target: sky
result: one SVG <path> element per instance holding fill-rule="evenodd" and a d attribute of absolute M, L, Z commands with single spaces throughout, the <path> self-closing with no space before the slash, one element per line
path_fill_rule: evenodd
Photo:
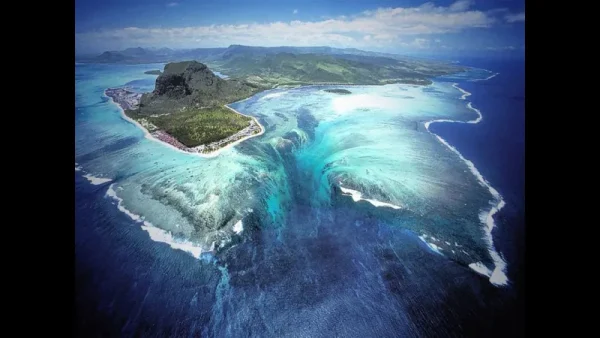
<path fill-rule="evenodd" d="M 425 1 L 409 0 L 399 1 L 383 0 L 186 0 L 75 0 L 75 45 L 77 54 L 102 52 L 108 50 L 120 50 L 131 47 L 182 48 L 225 47 L 234 44 L 257 46 L 326 46 L 405 54 L 435 55 L 440 54 L 523 53 L 525 46 L 524 40 L 525 8 L 524 0 L 478 0 Z"/>

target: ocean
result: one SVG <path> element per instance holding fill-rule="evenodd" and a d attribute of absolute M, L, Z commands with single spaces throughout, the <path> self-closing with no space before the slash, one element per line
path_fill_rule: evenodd
<path fill-rule="evenodd" d="M 155 76 L 142 73 L 163 65 L 76 65 L 75 151 L 76 237 L 76 332 L 81 336 L 102 334 L 113 336 L 255 336 L 266 337 L 443 336 L 520 335 L 518 268 L 522 262 L 516 236 L 523 227 L 523 144 L 524 90 L 519 91 L 518 67 L 506 64 L 469 64 L 483 68 L 460 76 L 440 78 L 430 87 L 403 85 L 341 87 L 353 92 L 349 96 L 326 93 L 323 86 L 268 91 L 229 106 L 243 113 L 257 117 L 266 130 L 265 134 L 223 151 L 218 157 L 208 159 L 178 152 L 144 137 L 143 132 L 122 118 L 121 111 L 102 94 L 107 87 L 126 86 L 141 92 L 152 90 Z M 429 128 L 474 164 L 486 181 L 500 193 L 506 205 L 496 215 L 491 238 L 482 219 L 499 203 L 459 156 L 426 130 L 425 122 L 435 120 L 475 121 L 480 117 L 467 103 L 481 112 L 480 123 L 430 123 Z M 473 94 L 464 99 L 458 87 Z"/>
<path fill-rule="evenodd" d="M 524 249 L 525 189 L 525 66 L 523 59 L 493 60 L 477 58 L 463 60 L 464 64 L 494 71 L 498 75 L 487 81 L 468 82 L 462 83 L 461 87 L 473 94 L 468 98 L 484 115 L 484 119 L 475 126 L 460 124 L 433 124 L 430 129 L 451 143 L 467 158 L 471 159 L 484 176 L 505 197 L 506 205 L 497 216 L 498 227 L 494 233 L 496 246 L 512 264 L 508 265 L 508 274 L 511 280 L 522 279 L 523 275 L 518 273 L 524 271 L 523 262 Z"/>

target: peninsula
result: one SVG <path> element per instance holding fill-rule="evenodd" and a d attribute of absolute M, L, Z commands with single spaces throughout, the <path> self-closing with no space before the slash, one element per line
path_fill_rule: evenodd
<path fill-rule="evenodd" d="M 138 94 L 127 88 L 109 88 L 104 93 L 121 107 L 125 116 L 140 127 L 144 129 L 153 137 L 183 151 L 205 155 L 210 155 L 222 148 L 242 141 L 248 138 L 262 134 L 265 130 L 254 117 L 244 115 L 227 106 L 227 104 L 252 96 L 263 88 L 237 80 L 224 80 L 213 74 L 206 65 L 193 61 L 168 63 L 156 80 L 155 90 L 150 93 Z"/>
<path fill-rule="evenodd" d="M 208 156 L 225 147 L 263 133 L 264 129 L 255 118 L 241 114 L 226 105 L 247 98 L 261 91 L 273 88 L 292 87 L 311 85 L 380 85 L 398 83 L 417 85 L 428 85 L 432 83 L 431 78 L 464 71 L 464 67 L 445 62 L 397 57 L 375 53 L 359 54 L 355 51 L 317 48 L 257 47 L 233 45 L 227 48 L 205 49 L 178 52 L 173 50 L 148 51 L 140 48 L 128 49 L 122 52 L 107 52 L 96 58 L 95 62 L 137 62 L 185 57 L 207 61 L 179 61 L 167 63 L 163 70 L 149 70 L 144 73 L 157 75 L 154 92 L 140 94 L 125 88 L 109 88 L 104 92 L 123 108 L 124 115 L 146 131 L 152 137 L 184 151 Z M 323 91 L 341 95 L 352 94 L 348 89 L 330 88 Z M 215 75 L 208 67 L 227 75 L 226 79 Z"/>

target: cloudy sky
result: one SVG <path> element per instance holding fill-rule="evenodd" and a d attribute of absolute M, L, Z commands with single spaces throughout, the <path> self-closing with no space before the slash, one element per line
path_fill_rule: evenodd
<path fill-rule="evenodd" d="M 77 53 L 93 53 L 139 46 L 144 47 L 194 48 L 203 47 L 225 47 L 231 44 L 266 46 L 316 46 L 353 47 L 368 50 L 398 53 L 419 53 L 486 52 L 490 53 L 520 51 L 524 50 L 524 0 L 480 0 L 426 1 L 406 0 L 402 1 L 382 0 L 190 0 L 171 1 L 149 0 L 76 0 L 75 40 Z"/>

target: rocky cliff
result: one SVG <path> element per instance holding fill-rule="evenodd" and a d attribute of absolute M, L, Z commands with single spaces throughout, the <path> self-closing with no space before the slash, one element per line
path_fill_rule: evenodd
<path fill-rule="evenodd" d="M 146 115 L 173 113 L 189 108 L 210 107 L 230 103 L 250 96 L 257 92 L 260 88 L 240 80 L 231 79 L 225 80 L 218 77 L 204 64 L 194 61 L 168 63 L 161 74 L 157 77 L 154 91 L 143 95 L 141 99 L 139 114 Z"/>

